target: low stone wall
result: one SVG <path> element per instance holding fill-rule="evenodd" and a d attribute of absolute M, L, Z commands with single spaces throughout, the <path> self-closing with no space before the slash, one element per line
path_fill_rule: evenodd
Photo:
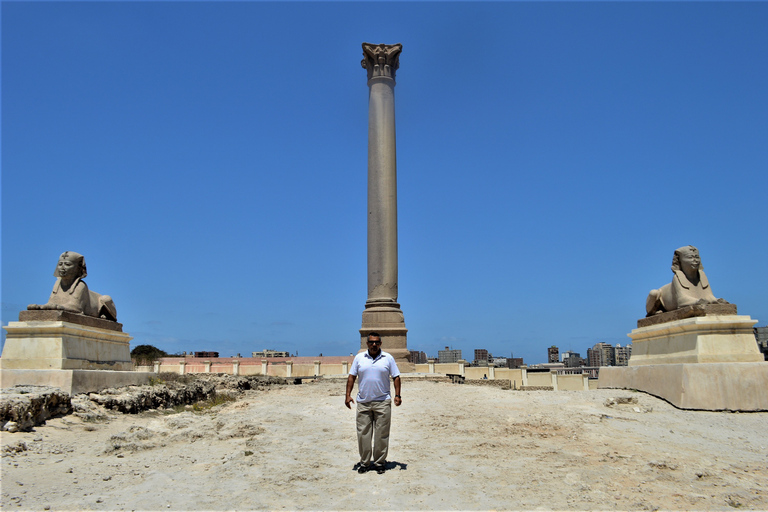
<path fill-rule="evenodd" d="M 478 386 L 497 387 L 501 389 L 506 390 L 512 389 L 511 381 L 505 380 L 495 380 L 473 379 L 466 379 L 464 382 L 465 384 Z"/>
<path fill-rule="evenodd" d="M 471 381 L 502 382 L 505 389 L 508 382 L 511 389 L 551 389 L 563 391 L 576 391 L 597 389 L 597 379 L 589 379 L 589 373 L 566 373 L 553 369 L 544 371 L 525 368 L 500 368 L 489 366 L 467 366 L 465 360 L 457 363 L 441 364 L 433 362 L 415 365 L 417 372 L 432 374 L 437 373 L 443 373 L 451 377 L 453 382 L 462 383 Z"/>
<path fill-rule="evenodd" d="M 163 372 L 169 372 L 181 374 L 201 374 L 205 373 L 226 374 L 240 376 L 253 376 L 257 375 L 287 378 L 320 376 L 325 375 L 347 375 L 353 356 L 348 357 L 290 358 L 270 358 L 266 359 L 252 358 L 212 358 L 170 357 L 162 358 L 151 367 L 146 366 L 138 367 L 136 371 Z"/>
<path fill-rule="evenodd" d="M 256 390 L 275 385 L 286 385 L 293 382 L 282 378 L 260 376 L 202 375 L 180 375 L 171 373 L 158 375 L 151 385 L 109 388 L 97 393 L 80 394 L 73 397 L 57 388 L 38 386 L 21 386 L 0 390 L 0 429 L 7 432 L 27 431 L 37 425 L 44 424 L 47 419 L 72 413 L 85 419 L 98 419 L 106 417 L 105 408 L 124 413 L 138 413 L 145 410 L 167 408 L 182 405 L 189 405 L 214 398 L 217 394 L 234 395 L 249 390 Z"/>
<path fill-rule="evenodd" d="M 68 414 L 72 411 L 71 396 L 57 388 L 38 386 L 16 386 L 12 388 L 0 390 L 0 430 L 12 432 L 29 430 L 36 425 L 43 424 L 49 418 Z"/>

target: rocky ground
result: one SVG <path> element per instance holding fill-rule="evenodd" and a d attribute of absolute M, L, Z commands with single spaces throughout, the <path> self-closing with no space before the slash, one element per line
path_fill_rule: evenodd
<path fill-rule="evenodd" d="M 746 414 L 679 410 L 660 400 L 641 393 L 613 390 L 569 392 L 505 390 L 495 387 L 406 380 L 403 385 L 403 405 L 394 411 L 388 470 L 383 475 L 357 473 L 354 413 L 343 406 L 344 380 L 329 379 L 297 385 L 217 385 L 223 392 L 195 405 L 170 405 L 134 414 L 120 413 L 95 400 L 74 399 L 72 414 L 50 420 L 28 432 L 2 432 L 2 510 L 208 510 L 259 509 L 282 510 L 487 510 L 491 509 L 602 510 L 695 510 L 768 509 L 768 413 Z"/>

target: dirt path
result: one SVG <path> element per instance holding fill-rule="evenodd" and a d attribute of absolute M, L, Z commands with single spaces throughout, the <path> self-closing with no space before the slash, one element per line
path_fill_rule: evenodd
<path fill-rule="evenodd" d="M 693 510 L 768 509 L 768 413 L 735 414 L 677 410 L 664 402 L 640 393 L 612 390 L 581 392 L 516 392 L 487 387 L 405 380 L 403 387 L 404 405 L 394 410 L 388 472 L 359 475 L 353 468 L 357 460 L 353 412 L 343 407 L 343 380 L 327 380 L 295 386 L 279 386 L 266 391 L 249 391 L 240 399 L 204 412 L 147 412 L 136 415 L 109 414 L 106 422 L 85 422 L 74 416 L 55 419 L 29 433 L 2 433 L 2 510 L 9 510 L 224 510 L 242 509 L 332 510 L 487 510 L 491 509 L 626 510 L 680 509 Z M 608 403 L 617 398 L 635 399 L 635 403 Z"/>

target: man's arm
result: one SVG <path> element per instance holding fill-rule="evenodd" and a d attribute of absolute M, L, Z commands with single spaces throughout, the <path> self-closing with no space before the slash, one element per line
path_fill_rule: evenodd
<path fill-rule="evenodd" d="M 399 375 L 396 377 L 394 377 L 393 382 L 394 383 L 395 395 L 394 402 L 396 406 L 400 406 L 402 402 L 402 398 L 400 397 L 401 391 L 401 379 Z"/>
<path fill-rule="evenodd" d="M 351 409 L 350 403 L 355 403 L 351 396 L 356 378 L 356 376 L 351 374 L 348 376 L 346 388 L 345 404 L 347 408 Z"/>

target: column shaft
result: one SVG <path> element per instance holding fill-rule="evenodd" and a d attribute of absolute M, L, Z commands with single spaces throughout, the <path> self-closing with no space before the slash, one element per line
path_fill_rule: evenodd
<path fill-rule="evenodd" d="M 397 200 L 395 112 L 394 101 L 394 80 L 388 77 L 377 77 L 370 79 L 369 104 L 368 184 L 368 302 L 396 302 L 398 294 Z"/>

